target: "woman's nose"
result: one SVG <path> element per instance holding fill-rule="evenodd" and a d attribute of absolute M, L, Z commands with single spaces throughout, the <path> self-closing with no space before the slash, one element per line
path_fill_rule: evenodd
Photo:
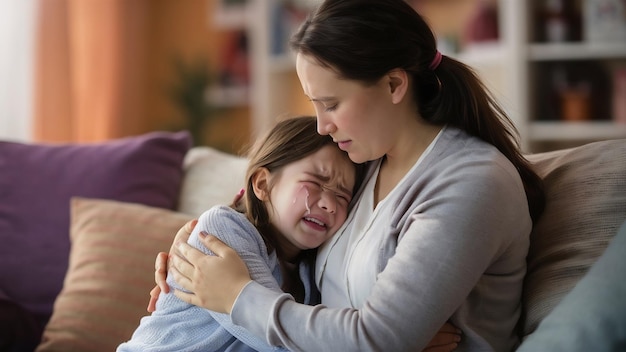
<path fill-rule="evenodd" d="M 329 119 L 325 118 L 323 114 L 318 113 L 317 118 L 317 129 L 319 134 L 322 135 L 328 135 L 334 132 L 335 132 L 336 129 L 334 125 Z"/>

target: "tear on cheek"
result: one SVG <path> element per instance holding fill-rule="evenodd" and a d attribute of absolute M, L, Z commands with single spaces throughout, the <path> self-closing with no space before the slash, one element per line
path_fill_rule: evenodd
<path fill-rule="evenodd" d="M 304 202 L 305 207 L 307 210 L 307 214 L 311 214 L 311 210 L 309 204 L 309 198 L 310 194 L 307 186 L 305 185 L 301 185 L 298 192 L 293 200 L 292 204 L 296 204 L 296 203 L 300 197 Z"/>

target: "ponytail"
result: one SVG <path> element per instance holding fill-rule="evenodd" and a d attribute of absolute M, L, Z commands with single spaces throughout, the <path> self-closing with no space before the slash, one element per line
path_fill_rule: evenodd
<path fill-rule="evenodd" d="M 456 127 L 493 145 L 513 163 L 521 177 L 525 188 L 530 212 L 533 222 L 537 221 L 543 211 L 545 200 L 544 189 L 542 180 L 532 169 L 527 159 L 522 155 L 519 143 L 519 133 L 504 111 L 481 81 L 470 67 L 458 61 L 448 57 L 444 57 L 434 70 L 422 70 L 417 75 L 416 82 L 425 82 L 414 89 L 415 98 L 420 109 L 419 114 L 426 120 L 432 123 L 440 125 L 446 124 Z"/>

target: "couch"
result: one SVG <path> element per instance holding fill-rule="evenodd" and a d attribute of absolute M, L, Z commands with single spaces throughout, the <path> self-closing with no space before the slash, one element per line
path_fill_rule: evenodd
<path fill-rule="evenodd" d="M 113 351 L 120 342 L 128 339 L 146 310 L 153 281 L 155 254 L 160 251 L 168 251 L 176 230 L 211 206 L 230 202 L 242 185 L 246 161 L 243 157 L 225 153 L 209 147 L 193 146 L 188 132 L 155 132 L 101 143 L 81 144 L 27 144 L 5 141 L 0 145 L 0 351 Z M 547 200 L 546 211 L 532 231 L 520 333 L 524 338 L 533 333 L 539 324 L 577 283 L 603 252 L 621 224 L 626 220 L 626 139 L 597 142 L 574 148 L 527 156 L 546 183 Z"/>

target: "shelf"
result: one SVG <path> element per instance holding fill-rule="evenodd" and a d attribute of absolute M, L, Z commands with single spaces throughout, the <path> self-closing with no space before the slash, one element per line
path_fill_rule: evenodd
<path fill-rule="evenodd" d="M 533 61 L 585 60 L 588 59 L 621 59 L 626 58 L 626 46 L 622 43 L 582 43 L 558 43 L 554 44 L 550 43 L 537 43 L 529 45 L 529 59 Z"/>
<path fill-rule="evenodd" d="M 626 124 L 622 124 L 609 121 L 577 122 L 541 121 L 543 122 L 532 122 L 529 127 L 528 136 L 531 141 L 575 141 L 598 140 L 626 138 Z"/>
<path fill-rule="evenodd" d="M 249 105 L 249 87 L 245 85 L 241 85 L 239 86 L 217 87 L 212 87 L 206 91 L 205 96 L 207 103 L 217 107 L 226 108 L 243 107 Z"/>
<path fill-rule="evenodd" d="M 273 55 L 270 56 L 269 68 L 270 72 L 280 73 L 282 72 L 295 71 L 295 55 L 291 54 Z"/>
<path fill-rule="evenodd" d="M 254 18 L 250 6 L 242 5 L 224 5 L 221 1 L 216 4 L 212 18 L 212 24 L 218 28 L 226 30 L 229 29 L 233 30 L 246 28 L 247 24 Z"/>
<path fill-rule="evenodd" d="M 469 45 L 465 50 L 450 56 L 456 57 L 460 61 L 471 66 L 477 65 L 502 64 L 504 58 L 506 54 L 503 45 L 498 42 L 487 42 L 483 43 L 476 43 Z"/>

